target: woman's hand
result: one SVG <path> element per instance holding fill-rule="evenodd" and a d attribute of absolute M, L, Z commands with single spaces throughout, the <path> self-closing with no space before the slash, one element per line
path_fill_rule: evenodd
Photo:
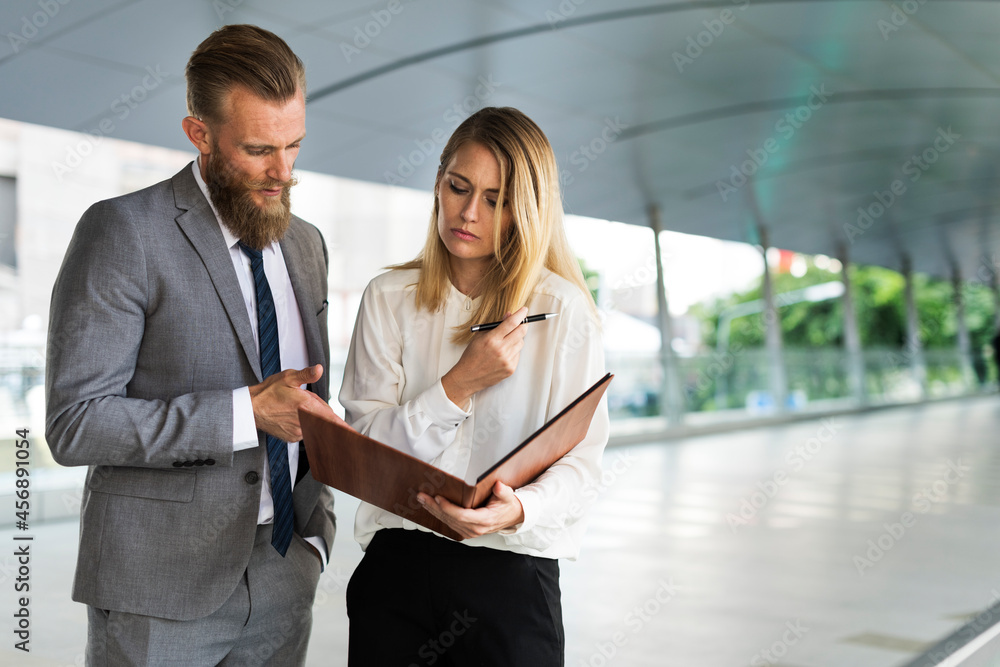
<path fill-rule="evenodd" d="M 478 509 L 466 509 L 454 504 L 440 496 L 433 498 L 425 493 L 418 494 L 417 499 L 426 510 L 459 533 L 462 540 L 497 532 L 518 525 L 524 521 L 524 514 L 522 506 L 511 487 L 498 480 L 493 487 L 493 494 L 486 505 Z"/>
<path fill-rule="evenodd" d="M 522 322 L 527 314 L 527 307 L 522 308 L 505 318 L 501 324 L 494 329 L 484 333 L 477 333 L 466 348 L 457 364 L 442 377 L 442 385 L 447 396 L 457 406 L 464 408 L 473 394 L 497 383 L 513 374 L 517 366 L 527 327 Z"/>

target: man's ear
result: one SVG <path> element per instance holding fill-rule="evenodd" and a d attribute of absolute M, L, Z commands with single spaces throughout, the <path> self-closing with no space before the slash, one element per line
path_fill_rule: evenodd
<path fill-rule="evenodd" d="M 209 127 L 205 122 L 192 116 L 187 116 L 182 121 L 182 127 L 185 134 L 201 155 L 202 154 L 207 155 L 211 153 L 211 136 Z"/>

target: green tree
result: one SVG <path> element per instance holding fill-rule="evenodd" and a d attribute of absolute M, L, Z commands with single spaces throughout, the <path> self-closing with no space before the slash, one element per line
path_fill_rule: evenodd
<path fill-rule="evenodd" d="M 900 350 L 906 346 L 907 333 L 904 277 L 897 272 L 877 266 L 854 266 L 849 269 L 862 348 Z M 796 350 L 842 349 L 844 345 L 844 316 L 842 298 L 816 302 L 801 302 L 779 307 L 783 342 L 790 353 Z M 954 349 L 957 344 L 957 322 L 951 282 L 915 273 L 914 290 L 923 347 L 928 351 Z M 989 288 L 979 284 L 964 284 L 963 289 L 966 322 L 970 333 L 972 363 L 981 382 L 994 377 L 987 361 L 991 356 L 989 344 L 993 335 L 994 301 Z M 738 304 L 763 298 L 762 280 L 758 279 L 747 290 L 692 308 L 692 313 L 702 321 L 704 345 L 715 351 L 720 317 L 726 309 Z M 751 350 L 763 348 L 765 344 L 764 314 L 755 314 L 732 320 L 729 341 L 729 350 Z M 773 275 L 774 293 L 779 304 L 782 293 L 826 282 L 841 280 L 840 274 L 817 268 L 811 262 L 806 273 L 800 279 L 786 273 Z M 689 390 L 689 409 L 702 409 L 713 406 L 715 388 L 701 382 L 696 390 Z M 809 386 L 810 397 L 846 395 L 845 381 L 831 382 L 817 380 L 820 386 Z"/>
<path fill-rule="evenodd" d="M 869 348 L 876 347 L 902 348 L 906 343 L 905 281 L 902 275 L 889 269 L 875 266 L 858 266 L 850 268 L 855 308 L 862 345 Z M 843 301 L 838 298 L 819 302 L 802 302 L 780 307 L 783 342 L 790 347 L 843 347 Z M 927 349 L 951 349 L 956 345 L 957 329 L 951 282 L 916 273 L 914 277 L 914 291 L 923 346 Z M 993 334 L 993 298 L 989 288 L 978 284 L 964 284 L 963 289 L 967 322 L 973 349 L 988 346 Z M 691 313 L 702 321 L 704 344 L 715 348 L 719 318 L 725 309 L 737 304 L 763 298 L 762 281 L 758 280 L 756 285 L 713 302 L 694 306 Z M 730 336 L 730 345 L 738 344 L 743 348 L 763 347 L 765 333 L 763 314 L 757 314 L 734 320 Z M 780 294 L 805 287 L 841 279 L 840 274 L 811 267 L 801 279 L 788 274 L 773 275 L 774 291 L 780 304 Z"/>

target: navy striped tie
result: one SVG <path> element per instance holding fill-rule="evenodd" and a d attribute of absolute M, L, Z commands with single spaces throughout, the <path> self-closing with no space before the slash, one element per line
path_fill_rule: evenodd
<path fill-rule="evenodd" d="M 291 541 L 294 520 L 287 443 L 266 433 L 267 450 L 270 472 L 270 482 L 274 513 L 271 545 L 284 557 Z M 261 251 L 249 247 L 240 242 L 239 246 L 250 259 L 254 279 L 257 303 L 258 331 L 260 346 L 260 358 L 262 377 L 266 378 L 281 371 L 278 332 L 274 303 L 264 270 Z"/>

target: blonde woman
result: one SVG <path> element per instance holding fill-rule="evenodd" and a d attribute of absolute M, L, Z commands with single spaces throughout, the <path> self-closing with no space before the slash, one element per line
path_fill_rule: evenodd
<path fill-rule="evenodd" d="M 340 400 L 354 429 L 471 481 L 604 375 L 604 360 L 594 304 L 564 234 L 557 165 L 549 142 L 534 122 L 513 108 L 484 108 L 461 123 L 445 146 L 435 184 L 435 198 L 426 245 L 417 258 L 373 279 L 364 293 L 350 348 Z M 516 490 L 498 482 L 487 505 L 471 511 L 422 493 L 418 500 L 465 538 L 460 542 L 451 540 L 364 502 L 356 516 L 355 535 L 365 552 L 346 593 L 350 620 L 350 665 L 563 665 L 564 644 L 557 559 L 577 557 L 588 500 L 593 500 L 608 434 L 607 406 L 601 405 L 584 440 L 532 483 Z M 520 323 L 528 314 L 557 313 L 557 318 L 531 324 Z M 471 325 L 502 321 L 491 331 L 471 333 Z"/>

